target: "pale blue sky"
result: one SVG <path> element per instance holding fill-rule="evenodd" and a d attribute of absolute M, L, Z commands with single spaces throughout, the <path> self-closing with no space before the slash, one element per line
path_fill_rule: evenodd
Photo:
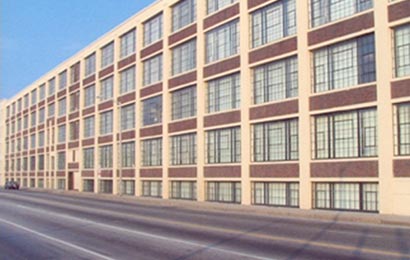
<path fill-rule="evenodd" d="M 10 98 L 62 62 L 140 10 L 151 4 L 155 0 L 0 0 L 0 98 Z"/>

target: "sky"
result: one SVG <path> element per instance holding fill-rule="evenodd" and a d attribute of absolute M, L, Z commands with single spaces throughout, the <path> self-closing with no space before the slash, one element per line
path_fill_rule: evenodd
<path fill-rule="evenodd" d="M 58 65 L 139 11 L 151 4 L 155 0 L 0 0 L 0 99 L 10 98 Z"/>

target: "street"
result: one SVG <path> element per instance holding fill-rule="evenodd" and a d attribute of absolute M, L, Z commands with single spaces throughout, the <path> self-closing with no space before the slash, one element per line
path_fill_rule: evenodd
<path fill-rule="evenodd" d="M 0 259 L 150 259 L 154 260 L 169 259 L 224 259 L 346 259 L 410 259 L 410 227 L 389 225 L 379 225 L 257 215 L 250 212 L 243 213 L 196 208 L 181 207 L 173 205 L 165 206 L 159 203 L 136 200 L 132 202 L 106 199 L 95 196 L 77 196 L 66 194 L 26 191 L 28 190 L 12 191 L 0 190 Z"/>

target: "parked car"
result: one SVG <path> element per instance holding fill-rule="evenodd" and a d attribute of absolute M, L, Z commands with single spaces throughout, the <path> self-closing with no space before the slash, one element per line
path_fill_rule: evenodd
<path fill-rule="evenodd" d="M 18 190 L 19 188 L 19 183 L 15 181 L 7 181 L 5 184 L 4 188 L 7 189 L 13 189 Z"/>

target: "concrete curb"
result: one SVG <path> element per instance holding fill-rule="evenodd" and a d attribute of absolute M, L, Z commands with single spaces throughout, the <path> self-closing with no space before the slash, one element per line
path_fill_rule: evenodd
<path fill-rule="evenodd" d="M 142 197 L 130 196 L 121 196 L 109 194 L 101 194 L 72 191 L 67 191 L 44 189 L 37 189 L 29 188 L 25 190 L 43 193 L 54 193 L 87 198 L 102 199 L 127 203 L 131 203 L 153 206 L 170 207 L 174 207 L 192 210 L 210 210 L 216 212 L 242 215 L 243 214 L 267 217 L 279 217 L 313 219 L 319 221 L 332 221 L 337 222 L 362 223 L 381 225 L 388 225 L 405 226 L 410 227 L 410 217 L 393 215 L 379 214 L 345 211 L 308 210 L 293 208 L 246 205 L 235 204 L 191 201 Z"/>

